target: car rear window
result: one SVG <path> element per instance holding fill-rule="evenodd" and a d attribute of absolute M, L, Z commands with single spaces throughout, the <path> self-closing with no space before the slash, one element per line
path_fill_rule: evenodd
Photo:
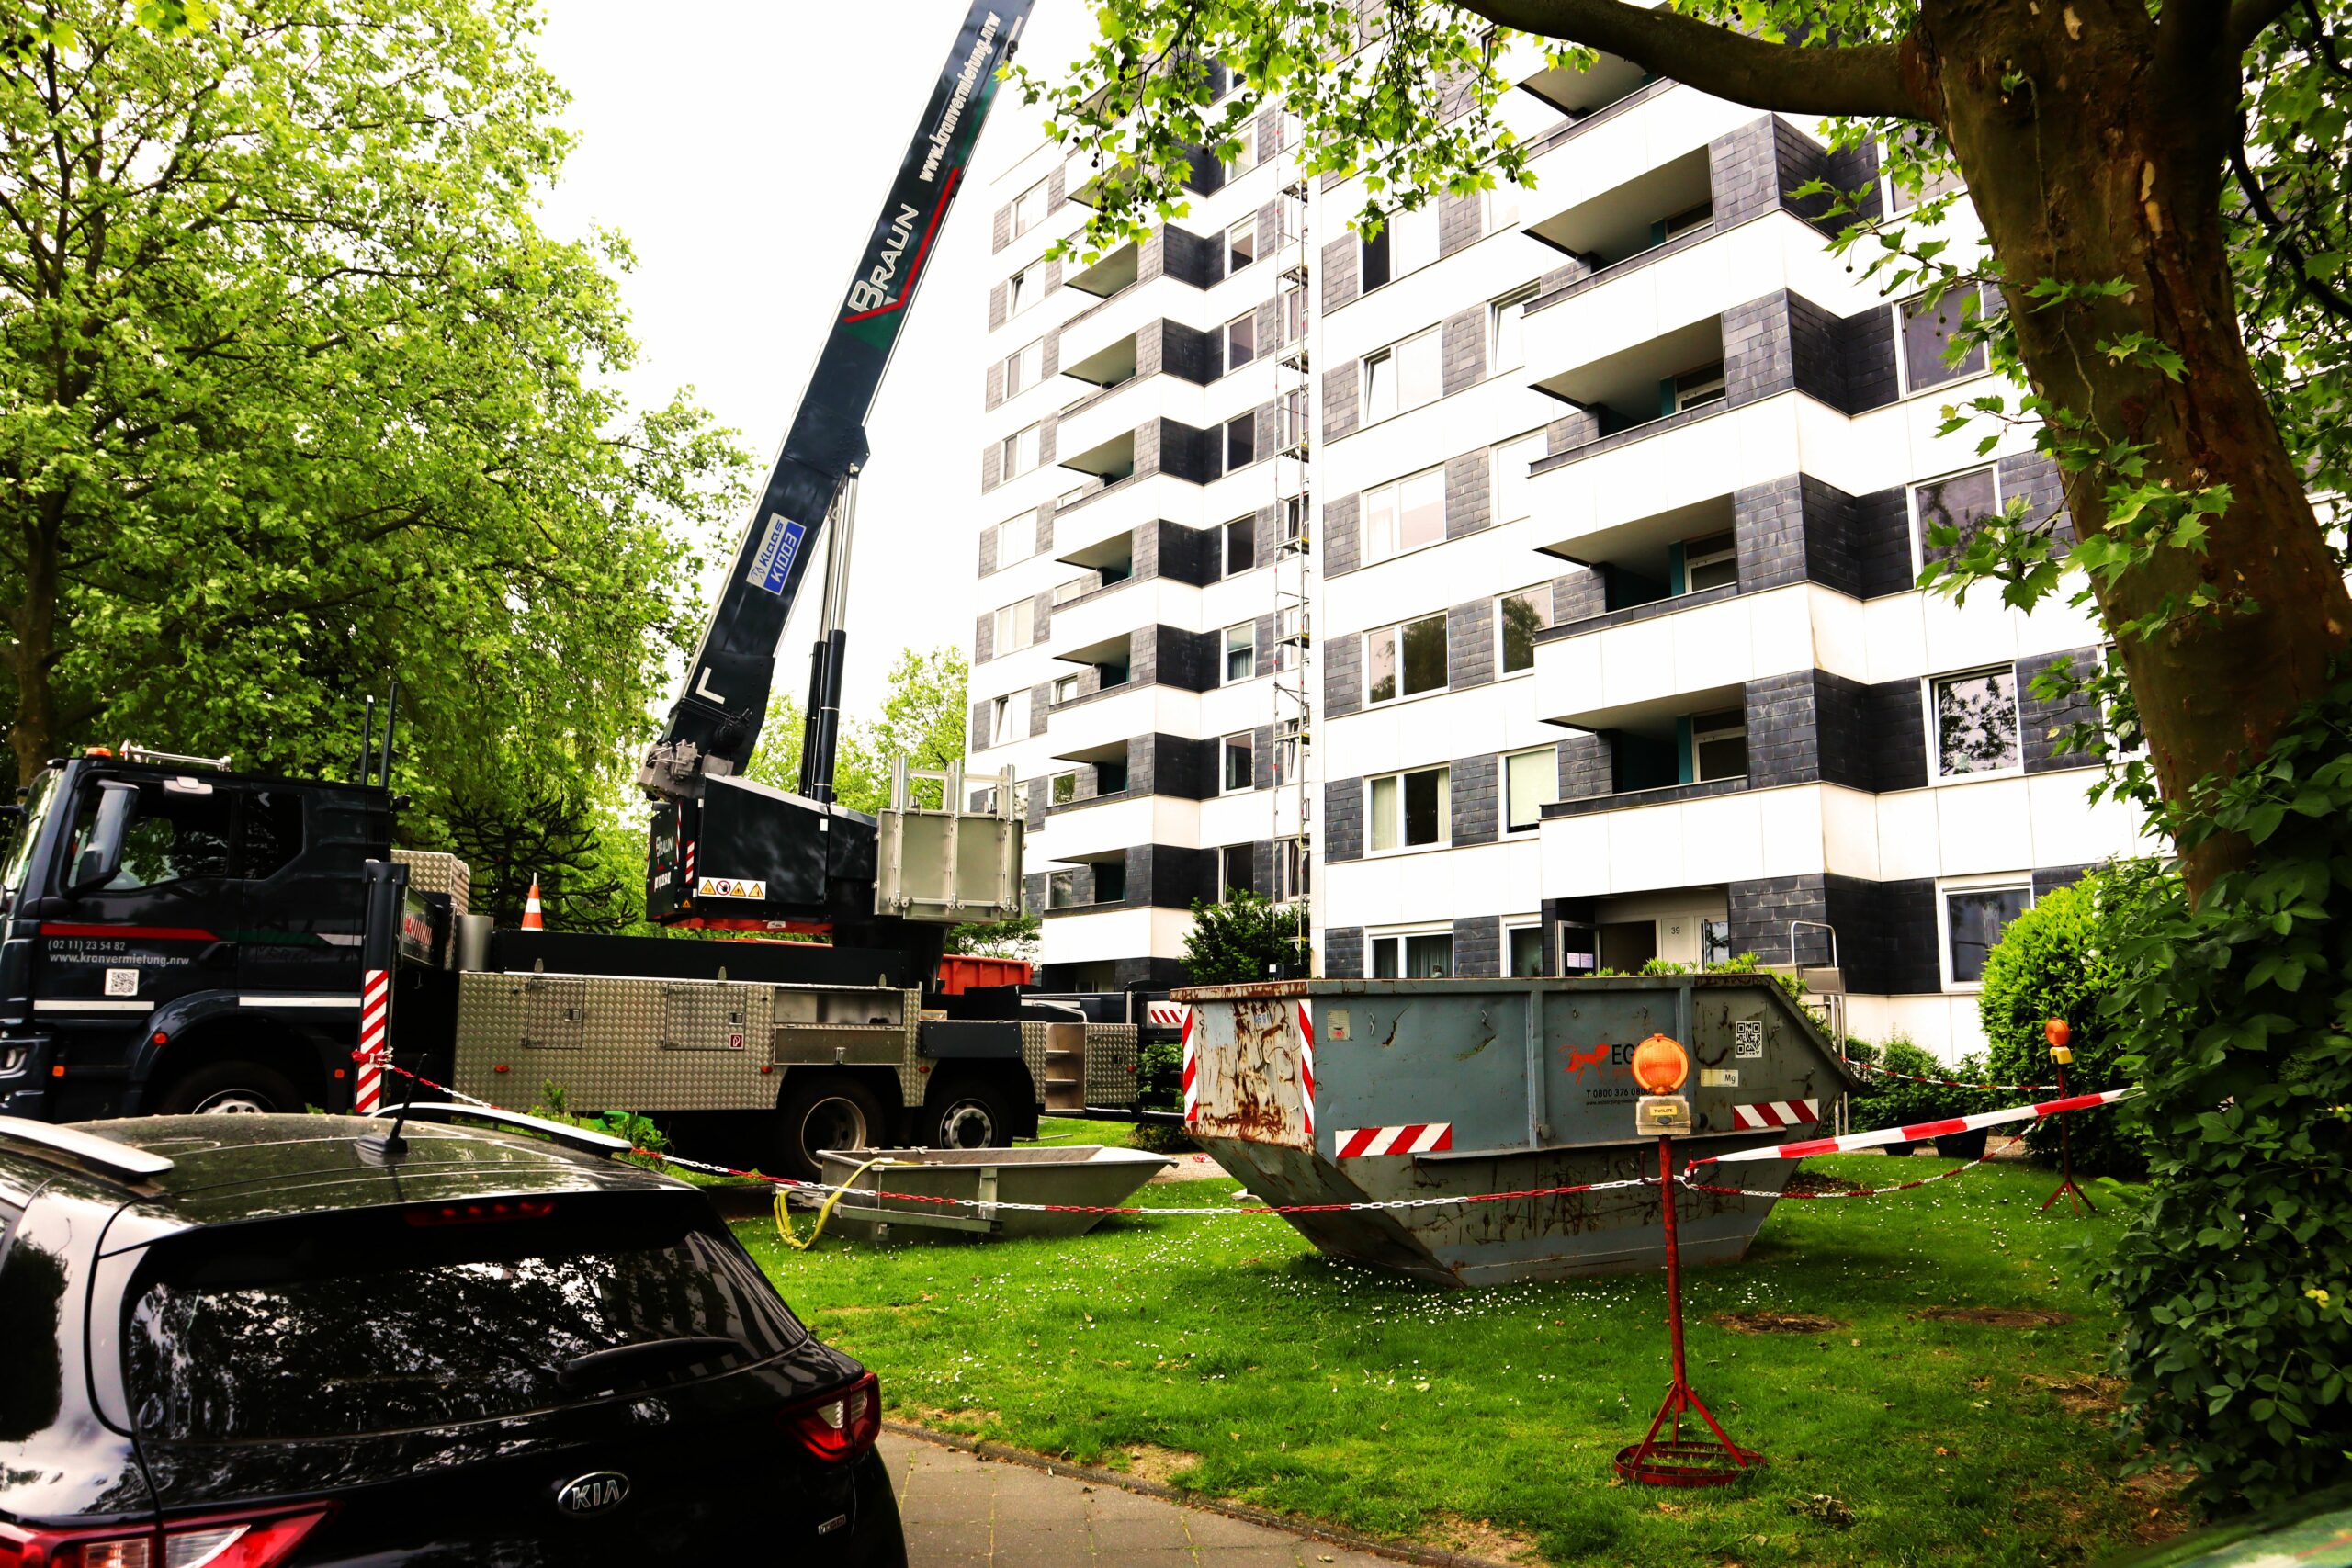
<path fill-rule="evenodd" d="M 124 1312 L 124 1363 L 132 1419 L 144 1438 L 175 1443 L 332 1438 L 491 1419 L 716 1375 L 772 1357 L 806 1337 L 772 1288 L 709 1218 L 700 1199 L 673 1201 L 668 1194 L 591 1194 L 492 1205 L 460 1203 L 310 1216 L 201 1231 L 156 1244 L 134 1278 Z M 603 1358 L 592 1373 L 575 1364 L 594 1353 L 687 1337 L 726 1341 L 676 1354 Z"/>

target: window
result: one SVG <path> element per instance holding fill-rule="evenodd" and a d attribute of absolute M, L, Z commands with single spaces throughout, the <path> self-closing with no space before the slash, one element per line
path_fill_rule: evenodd
<path fill-rule="evenodd" d="M 1247 732 L 1224 738 L 1221 746 L 1221 793 L 1236 793 L 1250 790 L 1254 785 L 1254 759 L 1252 736 Z"/>
<path fill-rule="evenodd" d="M 1660 243 L 1704 227 L 1713 220 L 1712 201 L 1704 201 L 1669 216 L 1661 222 L 1657 238 Z"/>
<path fill-rule="evenodd" d="M 1304 287 L 1295 282 L 1284 282 L 1278 295 L 1277 307 L 1278 344 L 1287 345 L 1303 338 L 1306 333 L 1306 296 Z"/>
<path fill-rule="evenodd" d="M 1306 536 L 1307 501 L 1302 495 L 1283 499 L 1281 508 L 1279 543 L 1285 547 L 1303 546 Z"/>
<path fill-rule="evenodd" d="M 1895 306 L 1906 392 L 1917 392 L 1980 373 L 1986 367 L 1983 344 L 1973 344 L 1955 365 L 1945 358 L 1953 335 L 1975 312 L 1977 299 L 1971 289 L 1951 289 L 1931 307 L 1923 297 Z"/>
<path fill-rule="evenodd" d="M 1392 275 L 1390 261 L 1394 224 L 1385 224 L 1375 237 L 1359 239 L 1359 291 L 1367 293 L 1390 282 Z"/>
<path fill-rule="evenodd" d="M 1886 208 L 1890 215 L 1899 214 L 1914 207 L 1964 188 L 1964 182 L 1946 148 L 1924 126 L 1911 126 L 1897 132 L 1894 140 L 1911 143 L 1902 150 L 1912 158 L 1932 162 L 1939 166 L 1912 168 L 1900 177 L 1891 168 L 1895 149 L 1891 146 L 1880 161 L 1888 169 L 1885 176 Z"/>
<path fill-rule="evenodd" d="M 1452 934 L 1438 932 L 1396 936 L 1377 936 L 1370 939 L 1372 974 L 1374 978 L 1424 977 L 1444 977 L 1453 972 Z"/>
<path fill-rule="evenodd" d="M 1128 788 L 1128 766 L 1125 759 L 1115 761 L 1106 761 L 1096 763 L 1096 796 L 1113 795 L 1125 793 Z"/>
<path fill-rule="evenodd" d="M 1043 342 L 1041 338 L 1014 352 L 1004 362 L 1004 397 L 1008 399 L 1036 384 L 1042 379 Z"/>
<path fill-rule="evenodd" d="M 1309 867 L 1308 846 L 1304 840 L 1280 840 L 1273 843 L 1273 886 L 1270 896 L 1278 903 L 1306 897 L 1309 892 Z"/>
<path fill-rule="evenodd" d="M 1257 221 L 1254 215 L 1231 225 L 1225 233 L 1226 269 L 1227 276 L 1244 269 L 1255 262 L 1257 251 Z"/>
<path fill-rule="evenodd" d="M 1236 177 L 1257 165 L 1259 157 L 1257 120 L 1253 118 L 1243 122 L 1235 131 L 1239 143 L 1238 150 L 1233 157 L 1225 161 L 1225 170 L 1228 179 Z"/>
<path fill-rule="evenodd" d="M 1702 782 L 1746 776 L 1747 770 L 1747 734 L 1744 709 L 1734 708 L 1693 715 L 1690 720 L 1692 761 L 1695 780 Z"/>
<path fill-rule="evenodd" d="M 1029 730 L 1029 693 L 1024 689 L 994 699 L 990 702 L 987 745 L 1001 746 L 1027 737 Z"/>
<path fill-rule="evenodd" d="M 1936 776 L 1945 778 L 2015 771 L 2020 766 L 2018 706 L 2014 667 L 2002 668 L 1934 679 L 1930 684 L 1931 746 Z"/>
<path fill-rule="evenodd" d="M 992 644 L 993 654 L 998 657 L 1029 647 L 1034 641 L 1034 601 L 1025 599 L 1001 608 L 995 612 Z"/>
<path fill-rule="evenodd" d="M 1294 669 L 1300 661 L 1306 639 L 1305 607 L 1297 603 L 1278 606 L 1275 615 L 1274 633 L 1278 669 L 1286 670 Z"/>
<path fill-rule="evenodd" d="M 1048 907 L 1054 908 L 1073 907 L 1088 900 L 1091 893 L 1091 877 L 1085 868 L 1069 868 L 1050 872 L 1048 877 Z M 1080 896 L 1082 884 L 1084 887 L 1084 896 Z"/>
<path fill-rule="evenodd" d="M 1730 963 L 1733 958 L 1730 924 L 1727 919 L 1702 919 L 1699 923 L 1700 960 L 1702 968 L 1712 968 Z"/>
<path fill-rule="evenodd" d="M 1224 329 L 1226 368 L 1227 373 L 1250 363 L 1255 355 L 1255 316 L 1253 311 L 1228 321 Z"/>
<path fill-rule="evenodd" d="M 1283 452 L 1295 453 L 1305 446 L 1309 437 L 1309 395 L 1303 388 L 1285 392 L 1276 404 L 1278 448 Z"/>
<path fill-rule="evenodd" d="M 1693 592 L 1737 583 L 1737 568 L 1735 533 L 1727 531 L 1686 541 L 1680 547 L 1683 559 L 1684 592 Z"/>
<path fill-rule="evenodd" d="M 1234 520 L 1222 526 L 1223 574 L 1228 577 L 1254 567 L 1254 544 L 1255 518 L 1253 514 Z"/>
<path fill-rule="evenodd" d="M 1441 333 L 1431 329 L 1366 357 L 1363 363 L 1364 423 L 1370 423 L 1435 401 L 1442 392 Z"/>
<path fill-rule="evenodd" d="M 1911 497 L 1915 514 L 1921 563 L 1945 559 L 1965 551 L 1973 536 L 2001 511 L 1996 468 L 1987 467 L 1912 487 Z M 1929 542 L 1932 530 L 1950 527 L 1958 534 L 1956 544 L 1940 547 Z"/>
<path fill-rule="evenodd" d="M 1414 209 L 1400 209 L 1389 214 L 1383 232 L 1388 237 L 1388 254 L 1391 278 L 1403 276 L 1438 260 L 1440 242 L 1438 214 L 1434 202 Z"/>
<path fill-rule="evenodd" d="M 996 525 L 995 552 L 996 568 L 1000 570 L 1035 556 L 1037 534 L 1035 519 L 1034 513 L 1026 513 Z"/>
<path fill-rule="evenodd" d="M 2032 906 L 2033 895 L 2030 883 L 2011 886 L 1946 890 L 1943 898 L 1948 985 L 1981 985 L 1985 958 L 2012 921 Z"/>
<path fill-rule="evenodd" d="M 1221 902 L 1231 901 L 1240 895 L 1255 892 L 1253 846 L 1242 844 L 1224 847 L 1218 852 L 1219 898 Z"/>
<path fill-rule="evenodd" d="M 1499 634 L 1499 667 L 1502 673 L 1514 673 L 1533 668 L 1535 634 L 1554 625 L 1552 591 L 1547 584 L 1498 599 L 1497 617 Z"/>
<path fill-rule="evenodd" d="M 1510 928 L 1507 932 L 1509 973 L 1512 977 L 1537 977 L 1544 975 L 1541 926 L 1529 925 Z"/>
<path fill-rule="evenodd" d="M 1444 469 L 1434 468 L 1364 492 L 1363 558 L 1367 565 L 1443 539 L 1446 528 Z"/>
<path fill-rule="evenodd" d="M 1008 299 L 1007 320 L 1016 317 L 1035 304 L 1043 292 L 1043 273 L 1032 266 L 1013 274 L 1008 281 Z"/>
<path fill-rule="evenodd" d="M 1032 425 L 1003 438 L 1001 444 L 1001 478 L 1008 479 L 1035 469 L 1040 461 L 1040 425 Z"/>
<path fill-rule="evenodd" d="M 1277 787 L 1288 786 L 1301 781 L 1302 739 L 1299 720 L 1283 720 L 1277 727 L 1273 744 L 1272 784 Z"/>
<path fill-rule="evenodd" d="M 230 874 L 235 795 L 202 781 L 176 779 L 137 784 L 138 803 L 126 832 L 120 869 L 99 891 L 126 892 L 202 879 L 224 878 Z M 82 851 L 95 829 L 100 791 L 92 786 L 82 794 L 71 841 L 75 850 L 68 863 L 78 868 Z"/>
<path fill-rule="evenodd" d="M 1489 347 L 1487 373 L 1491 375 L 1522 367 L 1524 357 L 1522 327 L 1525 307 L 1535 292 L 1534 287 L 1530 285 L 1491 303 L 1489 307 Z"/>
<path fill-rule="evenodd" d="M 1054 704 L 1060 705 L 1075 700 L 1080 694 L 1080 678 L 1075 674 L 1059 677 L 1053 682 L 1051 699 Z"/>
<path fill-rule="evenodd" d="M 1227 422 L 1224 428 L 1227 472 L 1232 472 L 1247 467 L 1255 462 L 1255 412 L 1243 414 Z"/>
<path fill-rule="evenodd" d="M 1493 449 L 1494 489 L 1497 509 L 1494 522 L 1498 525 L 1517 520 L 1531 514 L 1531 467 L 1547 455 L 1548 438 L 1544 432 L 1538 431 L 1516 438 Z"/>
<path fill-rule="evenodd" d="M 1515 180 L 1506 177 L 1498 179 L 1494 188 L 1484 193 L 1485 208 L 1481 232 L 1490 234 L 1517 224 L 1521 187 Z"/>
<path fill-rule="evenodd" d="M 1444 688 L 1447 682 L 1446 615 L 1440 614 L 1401 625 L 1365 633 L 1366 705 L 1372 705 Z"/>
<path fill-rule="evenodd" d="M 1370 848 L 1376 852 L 1444 844 L 1450 840 L 1450 768 L 1441 768 L 1375 777 L 1369 781 Z"/>
<path fill-rule="evenodd" d="M 1015 238 L 1025 233 L 1045 219 L 1048 211 L 1048 190 L 1046 182 L 1040 181 L 1019 195 L 1012 204 L 1011 231 Z"/>
<path fill-rule="evenodd" d="M 1556 800 L 1559 766 L 1557 750 L 1547 748 L 1506 755 L 1504 762 L 1506 830 L 1514 832 L 1531 830 L 1540 826 L 1542 807 Z"/>
<path fill-rule="evenodd" d="M 1229 685 L 1250 681 L 1255 674 L 1255 624 L 1246 622 L 1226 628 L 1223 634 L 1223 683 Z"/>
<path fill-rule="evenodd" d="M 1561 921 L 1557 926 L 1559 973 L 1569 976 L 1589 975 L 1598 968 L 1598 931 L 1593 924 L 1582 921 Z"/>
<path fill-rule="evenodd" d="M 1057 806 L 1071 803 L 1077 798 L 1077 775 L 1074 770 L 1052 775 L 1050 781 L 1049 804 Z"/>
<path fill-rule="evenodd" d="M 1126 865 L 1123 858 L 1116 861 L 1098 863 L 1093 865 L 1093 898 L 1098 903 L 1111 904 L 1124 901 L 1126 896 Z"/>
<path fill-rule="evenodd" d="M 240 874 L 246 881 L 260 881 L 270 877 L 292 862 L 302 849 L 303 811 L 300 796 L 287 791 L 259 791 L 246 795 L 243 825 Z"/>
<path fill-rule="evenodd" d="M 1724 365 L 1719 362 L 1699 367 L 1671 378 L 1664 384 L 1661 414 L 1670 414 L 1724 400 L 1726 387 Z"/>
<path fill-rule="evenodd" d="M 1067 581 L 1054 587 L 1049 595 L 1051 606 L 1058 607 L 1092 592 L 1101 585 L 1093 573 Z"/>

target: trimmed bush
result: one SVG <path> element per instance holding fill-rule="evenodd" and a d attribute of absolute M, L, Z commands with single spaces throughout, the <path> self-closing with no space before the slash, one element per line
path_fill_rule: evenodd
<path fill-rule="evenodd" d="M 1866 1071 L 1860 1074 L 1864 1087 L 1849 1097 L 1849 1116 L 1852 1131 L 1866 1132 L 1996 1109 L 2001 1098 L 1990 1091 L 1912 1082 Z M 1854 1061 L 1871 1064 L 1915 1077 L 1938 1077 L 1982 1081 L 1986 1069 L 1983 1056 L 1965 1057 L 1957 1066 L 1948 1066 L 1905 1037 L 1895 1036 L 1878 1047 L 1849 1037 L 1845 1054 Z"/>

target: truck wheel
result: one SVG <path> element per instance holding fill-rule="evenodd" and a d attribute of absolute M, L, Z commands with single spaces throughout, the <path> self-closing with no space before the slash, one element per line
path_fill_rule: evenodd
<path fill-rule="evenodd" d="M 924 1145 L 931 1147 L 971 1149 L 1011 1146 L 1014 1125 L 1014 1107 L 1001 1087 L 984 1078 L 962 1078 L 947 1084 L 924 1109 L 922 1120 Z"/>
<path fill-rule="evenodd" d="M 784 1174 L 812 1180 L 820 1174 L 817 1155 L 820 1150 L 873 1147 L 883 1135 L 885 1125 L 882 1109 L 874 1093 L 853 1078 L 826 1074 L 789 1087 L 781 1109 L 775 1156 Z"/>
<path fill-rule="evenodd" d="M 160 1113 L 259 1113 L 298 1111 L 303 1108 L 303 1097 L 285 1076 L 272 1067 L 248 1061 L 226 1061 L 202 1066 L 174 1082 L 162 1095 L 154 1109 Z"/>

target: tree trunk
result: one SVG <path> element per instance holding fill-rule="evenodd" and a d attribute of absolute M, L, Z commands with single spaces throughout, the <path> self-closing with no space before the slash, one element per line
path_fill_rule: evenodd
<path fill-rule="evenodd" d="M 2330 663 L 2352 630 L 2352 602 L 2250 365 L 2241 334 L 2221 207 L 2221 179 L 2237 121 L 2240 62 L 2218 36 L 2201 49 L 2188 36 L 2189 0 L 2167 7 L 2164 37 L 2137 0 L 1932 0 L 1923 9 L 1910 62 L 1914 91 L 1936 105 L 2004 273 L 2020 353 L 2037 391 L 2099 441 L 2143 447 L 2148 468 L 2136 482 L 2098 463 L 2066 474 L 2066 500 L 2076 528 L 2087 536 L 2110 528 L 2109 485 L 2165 481 L 2185 492 L 2226 484 L 2231 497 L 2199 552 L 2172 547 L 2097 590 L 2099 607 L 2117 641 L 2165 795 L 2181 801 L 2201 778 L 2232 775 L 2327 685 Z M 2129 294 L 2040 309 L 2025 291 L 2040 278 L 2084 285 L 2121 278 Z M 2136 333 L 2170 346 L 2186 365 L 2178 380 L 2106 351 Z M 2174 615 L 2152 641 L 2126 629 L 2199 589 L 2231 602 L 2211 615 Z M 2247 846 L 2234 840 L 2212 842 L 2187 866 L 2192 894 L 2244 858 Z"/>

